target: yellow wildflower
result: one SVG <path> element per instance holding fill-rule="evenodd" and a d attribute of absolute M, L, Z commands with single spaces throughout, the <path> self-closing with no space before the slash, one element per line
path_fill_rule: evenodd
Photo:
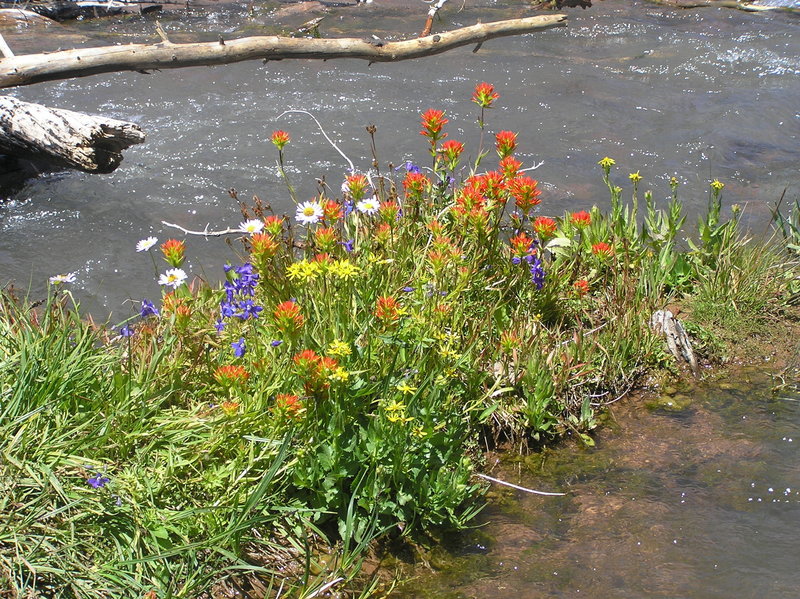
<path fill-rule="evenodd" d="M 641 181 L 643 177 L 640 174 L 638 170 L 637 172 L 629 174 L 629 180 L 635 184 Z"/>
<path fill-rule="evenodd" d="M 607 157 L 602 158 L 598 163 L 601 167 L 605 169 L 610 168 L 610 167 L 615 165 L 615 161 L 611 158 Z"/>
<path fill-rule="evenodd" d="M 294 263 L 287 267 L 287 275 L 292 281 L 305 283 L 315 280 L 320 273 L 320 266 L 318 262 L 310 262 L 305 259 Z"/>
<path fill-rule="evenodd" d="M 461 355 L 449 347 L 441 347 L 438 351 L 439 355 L 444 358 L 455 361 L 461 357 Z"/>
<path fill-rule="evenodd" d="M 329 265 L 328 270 L 334 277 L 345 280 L 351 279 L 358 275 L 361 271 L 359 267 L 345 259 L 340 260 L 335 260 Z"/>
<path fill-rule="evenodd" d="M 412 430 L 412 435 L 419 439 L 421 439 L 427 436 L 428 434 L 421 425 L 416 425 Z"/>
<path fill-rule="evenodd" d="M 712 189 L 716 192 L 720 191 L 724 188 L 725 184 L 716 179 L 712 181 L 710 185 Z"/>
<path fill-rule="evenodd" d="M 337 367 L 328 377 L 331 381 L 335 382 L 344 383 L 348 381 L 350 374 L 347 370 L 342 367 Z"/>
<path fill-rule="evenodd" d="M 417 387 L 409 385 L 405 380 L 396 386 L 397 390 L 404 394 L 412 394 L 417 391 Z"/>
<path fill-rule="evenodd" d="M 343 357 L 351 355 L 352 351 L 350 345 L 347 343 L 337 339 L 330 343 L 328 350 L 328 355 L 338 357 Z"/>

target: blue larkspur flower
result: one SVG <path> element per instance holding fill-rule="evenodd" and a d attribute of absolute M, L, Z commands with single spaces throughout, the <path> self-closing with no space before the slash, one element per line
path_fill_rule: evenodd
<path fill-rule="evenodd" d="M 539 291 L 543 288 L 545 280 L 545 272 L 541 260 L 536 256 L 531 263 L 530 270 L 532 281 Z"/>
<path fill-rule="evenodd" d="M 354 240 L 346 240 L 339 243 L 344 247 L 344 248 L 346 252 L 351 253 L 354 251 Z"/>
<path fill-rule="evenodd" d="M 110 482 L 110 479 L 104 475 L 98 473 L 88 479 L 87 482 L 90 486 L 96 489 L 103 488 L 106 484 Z"/>
<path fill-rule="evenodd" d="M 231 346 L 234 350 L 234 355 L 239 358 L 243 357 L 246 352 L 246 347 L 244 338 L 240 337 L 239 341 L 231 343 Z"/>
<path fill-rule="evenodd" d="M 282 340 L 273 340 L 270 344 L 272 347 L 276 347 L 280 346 L 283 342 Z"/>
<path fill-rule="evenodd" d="M 140 315 L 143 319 L 149 316 L 154 316 L 159 317 L 159 310 L 155 307 L 153 303 L 146 299 L 143 299 L 141 303 Z"/>
<path fill-rule="evenodd" d="M 402 288 L 402 291 L 407 293 L 412 292 L 416 289 L 415 288 L 410 286 L 406 286 Z"/>
<path fill-rule="evenodd" d="M 223 301 L 220 305 L 220 313 L 223 318 L 228 318 L 232 317 L 236 314 L 236 310 L 233 304 L 229 301 Z"/>
<path fill-rule="evenodd" d="M 221 333 L 224 329 L 226 325 L 225 324 L 221 319 L 218 319 L 215 324 L 214 326 L 218 333 Z"/>
<path fill-rule="evenodd" d="M 128 325 L 125 325 L 119 329 L 119 334 L 123 337 L 129 337 L 133 335 L 134 333 L 134 329 Z"/>

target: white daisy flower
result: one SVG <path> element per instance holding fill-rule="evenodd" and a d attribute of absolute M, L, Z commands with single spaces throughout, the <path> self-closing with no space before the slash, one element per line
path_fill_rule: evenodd
<path fill-rule="evenodd" d="M 307 201 L 298 205 L 295 217 L 298 222 L 304 225 L 310 225 L 319 222 L 323 216 L 323 210 L 320 204 L 315 201 Z"/>
<path fill-rule="evenodd" d="M 155 237 L 150 237 L 138 241 L 136 245 L 136 252 L 142 252 L 147 251 L 153 247 L 159 240 Z"/>
<path fill-rule="evenodd" d="M 52 284 L 75 283 L 76 279 L 76 272 L 71 272 L 73 273 L 61 274 L 49 277 L 49 282 Z"/>
<path fill-rule="evenodd" d="M 168 269 L 165 274 L 159 275 L 158 284 L 173 287 L 171 288 L 176 289 L 187 280 L 187 275 L 184 270 L 176 268 Z"/>
<path fill-rule="evenodd" d="M 240 223 L 239 230 L 244 233 L 253 234 L 259 233 L 263 230 L 264 226 L 263 220 L 255 219 L 251 219 L 244 222 Z"/>
<path fill-rule="evenodd" d="M 371 198 L 363 199 L 356 204 L 356 207 L 359 212 L 369 215 L 373 215 L 377 213 L 380 207 L 380 203 L 376 196 Z"/>

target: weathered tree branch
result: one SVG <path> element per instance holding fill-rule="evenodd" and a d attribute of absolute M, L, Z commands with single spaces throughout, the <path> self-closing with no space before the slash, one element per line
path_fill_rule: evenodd
<path fill-rule="evenodd" d="M 136 44 L 78 49 L 48 53 L 17 56 L 0 59 L 0 88 L 120 71 L 137 71 L 225 64 L 253 59 L 278 60 L 294 58 L 308 59 L 356 58 L 376 62 L 387 62 L 413 59 L 438 54 L 458 47 L 480 43 L 493 38 L 523 34 L 566 25 L 566 15 L 554 14 L 479 24 L 417 39 L 384 43 L 352 38 L 326 39 L 302 39 L 271 36 L 251 37 L 217 42 Z"/>

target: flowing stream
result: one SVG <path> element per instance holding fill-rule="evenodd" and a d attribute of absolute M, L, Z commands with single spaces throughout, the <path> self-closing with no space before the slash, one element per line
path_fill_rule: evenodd
<path fill-rule="evenodd" d="M 629 188 L 628 173 L 640 171 L 659 202 L 669 196 L 668 177 L 680 178 L 682 197 L 693 216 L 705 208 L 711 178 L 724 180 L 726 211 L 734 201 L 746 205 L 745 219 L 757 235 L 767 230 L 770 209 L 788 186 L 787 200 L 796 199 L 800 145 L 800 40 L 797 15 L 783 12 L 751 13 L 727 9 L 678 10 L 647 4 L 605 0 L 586 10 L 568 9 L 569 27 L 489 41 L 475 54 L 470 47 L 416 61 L 371 65 L 357 60 L 253 62 L 143 74 L 124 73 L 29 86 L 9 92 L 19 98 L 56 107 L 99 113 L 139 123 L 148 135 L 146 143 L 127 149 L 122 167 L 106 176 L 66 172 L 32 181 L 0 209 L 0 279 L 41 295 L 49 275 L 76 271 L 75 293 L 86 309 L 117 320 L 130 312 L 123 300 L 158 296 L 151 260 L 134 252 L 135 241 L 153 234 L 163 239 L 182 235 L 161 225 L 162 220 L 194 229 L 235 227 L 242 219 L 227 190 L 235 187 L 245 199 L 257 194 L 280 212 L 292 212 L 292 201 L 276 170 L 276 152 L 268 141 L 272 129 L 288 129 L 293 139 L 287 149 L 287 170 L 302 202 L 316 193 L 318 177 L 337 192 L 347 165 L 306 115 L 280 115 L 287 109 L 311 111 L 358 168 L 367 168 L 371 161 L 366 125 L 377 124 L 376 143 L 381 164 L 428 160 L 419 129 L 419 113 L 433 106 L 448 111 L 450 138 L 466 141 L 473 157 L 477 153 L 479 112 L 469 98 L 476 82 L 491 81 L 502 96 L 486 119 L 489 134 L 505 128 L 519 132 L 520 158 L 528 165 L 543 163 L 534 173 L 544 191 L 542 214 L 554 214 L 608 202 L 597 161 L 607 155 L 617 159 L 616 183 Z M 255 4 L 250 12 L 230 6 L 196 12 L 192 17 L 160 18 L 175 42 L 201 31 L 206 39 L 275 32 L 277 23 L 288 30 L 318 14 L 289 4 L 271 8 Z M 42 32 L 24 29 L 3 34 L 17 53 L 120 41 L 156 40 L 153 19 L 133 17 L 72 23 Z M 427 8 L 404 0 L 378 0 L 370 5 L 329 9 L 320 29 L 323 35 L 376 36 L 392 40 L 420 31 Z M 532 13 L 509 1 L 476 0 L 460 10 L 457 1 L 444 6 L 437 30 Z M 213 279 L 219 276 L 223 262 L 237 257 L 220 239 L 189 239 L 190 271 Z"/>
<path fill-rule="evenodd" d="M 625 401 L 611 409 L 612 420 L 598 432 L 596 448 L 577 449 L 573 444 L 520 458 L 507 456 L 495 468 L 495 476 L 532 488 L 568 492 L 564 497 L 542 497 L 496 487 L 490 504 L 481 517 L 482 527 L 451 539 L 448 548 L 437 548 L 429 560 L 436 573 L 420 568 L 393 597 L 400 599 L 538 599 L 560 597 L 731 599 L 787 598 L 797 596 L 800 575 L 800 393 L 771 393 L 772 379 L 758 367 L 739 372 L 734 380 L 704 384 L 687 395 Z"/>

